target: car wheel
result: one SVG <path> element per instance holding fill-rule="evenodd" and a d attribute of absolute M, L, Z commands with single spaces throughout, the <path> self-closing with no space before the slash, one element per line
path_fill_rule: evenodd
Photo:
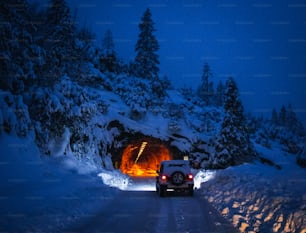
<path fill-rule="evenodd" d="M 159 187 L 159 196 L 161 197 L 165 197 L 166 195 L 166 188 L 162 187 Z"/>
<path fill-rule="evenodd" d="M 189 195 L 192 196 L 193 196 L 194 192 L 193 188 L 189 188 Z"/>
<path fill-rule="evenodd" d="M 181 172 L 179 172 L 177 171 L 173 173 L 171 177 L 172 183 L 176 185 L 180 185 L 184 183 L 185 177 L 183 173 Z"/>

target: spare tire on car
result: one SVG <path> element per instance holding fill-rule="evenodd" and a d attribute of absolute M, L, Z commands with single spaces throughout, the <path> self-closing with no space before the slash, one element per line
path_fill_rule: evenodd
<path fill-rule="evenodd" d="M 174 185 L 179 185 L 183 184 L 185 180 L 185 176 L 182 172 L 178 171 L 174 172 L 171 176 L 171 180 Z"/>

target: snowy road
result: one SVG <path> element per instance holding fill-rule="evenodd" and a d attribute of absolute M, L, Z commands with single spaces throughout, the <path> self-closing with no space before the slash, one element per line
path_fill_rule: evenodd
<path fill-rule="evenodd" d="M 101 210 L 95 216 L 89 216 L 85 219 L 80 219 L 78 226 L 71 229 L 67 229 L 66 232 L 122 232 L 126 233 L 131 232 L 186 232 L 190 233 L 207 232 L 220 232 L 227 233 L 237 232 L 209 203 L 196 192 L 194 197 L 185 196 L 172 194 L 165 198 L 161 198 L 153 191 L 134 191 L 119 191 L 116 195 L 106 199 Z"/>

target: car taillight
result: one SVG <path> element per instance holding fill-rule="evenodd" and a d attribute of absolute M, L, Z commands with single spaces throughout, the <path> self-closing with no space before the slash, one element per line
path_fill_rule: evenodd
<path fill-rule="evenodd" d="M 167 180 L 167 176 L 166 175 L 162 175 L 161 178 L 163 180 Z"/>
<path fill-rule="evenodd" d="M 187 180 L 193 180 L 193 175 L 192 174 L 188 174 L 187 178 L 189 179 Z"/>

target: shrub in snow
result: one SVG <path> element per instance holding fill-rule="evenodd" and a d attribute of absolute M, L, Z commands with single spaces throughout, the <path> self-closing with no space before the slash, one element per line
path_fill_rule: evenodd
<path fill-rule="evenodd" d="M 221 115 L 220 110 L 217 109 L 212 107 L 205 107 L 198 115 L 199 120 L 200 118 L 201 124 L 199 130 L 199 131 L 204 133 L 207 134 L 211 134 L 215 135 L 215 133 L 219 128 L 219 124 L 218 124 L 221 120 Z"/>
<path fill-rule="evenodd" d="M 84 142 L 87 143 L 89 135 L 83 131 L 86 128 L 90 121 L 94 117 L 100 114 L 105 114 L 108 109 L 108 105 L 104 103 L 100 95 L 88 88 L 82 87 L 75 82 L 72 82 L 68 76 L 63 76 L 60 83 L 55 84 L 53 88 L 38 88 L 32 96 L 30 108 L 32 119 L 40 123 L 36 123 L 36 137 L 38 144 L 42 147 L 48 144 L 50 140 L 62 137 L 65 128 L 69 128 L 71 135 L 72 150 L 82 145 L 82 150 L 86 148 L 86 144 L 74 145 L 74 143 Z M 49 151 L 46 147 L 45 151 Z"/>
<path fill-rule="evenodd" d="M 181 129 L 181 127 L 178 121 L 176 120 L 171 120 L 170 122 L 169 120 L 168 127 L 168 131 L 172 134 L 178 133 Z"/>
<path fill-rule="evenodd" d="M 10 133 L 16 133 L 18 136 L 23 137 L 27 136 L 31 128 L 31 119 L 30 119 L 27 105 L 24 104 L 22 96 L 18 95 L 18 96 L 13 95 L 7 92 L 0 92 L 0 113 L 1 127 L 0 131 L 3 129 L 5 132 Z"/>
<path fill-rule="evenodd" d="M 135 113 L 144 113 L 146 112 L 148 107 L 151 103 L 152 98 L 152 94 L 150 92 L 151 89 L 150 84 L 148 80 L 144 80 L 139 78 L 122 76 L 118 76 L 114 81 L 116 83 L 114 89 L 115 87 L 115 91 L 131 109 L 131 112 L 135 111 Z"/>
<path fill-rule="evenodd" d="M 144 118 L 145 114 L 145 111 L 144 111 L 140 108 L 137 107 L 137 105 L 133 105 L 131 110 L 129 114 L 129 117 L 134 120 L 138 121 Z"/>
<path fill-rule="evenodd" d="M 294 154 L 298 154 L 302 150 L 302 146 L 304 141 L 304 133 L 298 133 L 294 131 L 287 126 L 283 126 L 279 124 L 274 124 L 276 116 L 274 115 L 277 114 L 273 111 L 272 117 L 273 121 L 267 120 L 261 119 L 263 118 L 254 119 L 256 127 L 253 128 L 252 136 L 255 140 L 255 142 L 264 146 L 271 149 L 272 142 L 275 141 L 282 145 L 282 150 L 289 153 Z M 301 130 L 303 131 L 303 127 Z"/>
<path fill-rule="evenodd" d="M 301 166 L 302 167 L 306 168 L 306 146 L 304 146 L 304 148 L 297 156 L 296 160 L 297 164 Z"/>
<path fill-rule="evenodd" d="M 261 129 L 260 128 L 256 134 L 255 142 L 258 144 L 259 144 L 267 148 L 271 148 L 271 144 L 269 139 L 269 135 L 266 129 L 264 128 Z"/>
<path fill-rule="evenodd" d="M 164 85 L 163 80 L 162 80 L 157 77 L 150 81 L 150 85 L 152 92 L 153 97 L 152 100 L 152 104 L 153 106 L 160 105 L 163 101 L 163 100 L 166 95 L 166 85 Z"/>
<path fill-rule="evenodd" d="M 185 117 L 184 116 L 184 111 L 182 111 L 182 106 L 174 103 L 170 103 L 172 104 L 169 104 L 168 109 L 168 113 L 170 117 L 181 118 Z"/>
<path fill-rule="evenodd" d="M 32 96 L 30 108 L 31 118 L 40 123 L 34 125 L 39 127 L 35 129 L 36 133 L 36 139 L 39 139 L 38 144 L 41 145 L 45 145 L 49 140 L 50 135 L 55 134 L 53 135 L 61 136 L 63 133 L 63 129 L 62 122 L 64 121 L 65 115 L 63 114 L 64 108 L 61 103 L 61 102 L 57 96 L 53 94 L 51 89 L 47 88 L 38 88 Z"/>

